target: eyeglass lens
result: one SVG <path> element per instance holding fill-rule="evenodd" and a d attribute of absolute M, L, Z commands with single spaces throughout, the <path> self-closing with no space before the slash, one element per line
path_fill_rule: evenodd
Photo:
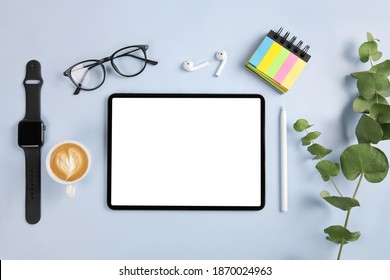
<path fill-rule="evenodd" d="M 70 74 L 72 79 L 76 86 L 80 87 L 83 89 L 90 90 L 94 89 L 102 84 L 104 80 L 104 70 L 103 65 L 98 62 L 100 61 L 94 60 L 83 62 L 78 64 L 72 68 Z"/>
<path fill-rule="evenodd" d="M 144 50 L 138 47 L 129 47 L 114 53 L 112 60 L 113 65 L 116 71 L 123 75 L 128 76 L 133 76 L 139 74 L 145 68 L 146 64 L 146 59 Z"/>

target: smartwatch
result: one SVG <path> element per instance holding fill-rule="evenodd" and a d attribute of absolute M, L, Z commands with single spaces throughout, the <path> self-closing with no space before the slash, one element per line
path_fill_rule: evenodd
<path fill-rule="evenodd" d="M 41 118 L 40 108 L 41 102 L 40 94 L 43 81 L 41 75 L 41 66 L 39 62 L 35 60 L 30 60 L 26 66 L 26 75 L 23 82 L 26 94 L 26 113 L 24 119 L 18 123 L 18 145 L 24 150 L 25 156 L 25 162 L 26 203 L 26 221 L 31 224 L 35 224 L 39 222 L 41 215 L 41 148 L 44 143 L 44 136 L 45 126 Z"/>

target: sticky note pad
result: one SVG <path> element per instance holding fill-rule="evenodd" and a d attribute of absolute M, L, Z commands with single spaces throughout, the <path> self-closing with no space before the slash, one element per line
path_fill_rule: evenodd
<path fill-rule="evenodd" d="M 301 50 L 302 40 L 295 44 L 296 37 L 295 36 L 288 40 L 289 34 L 291 33 L 287 32 L 284 36 L 281 36 L 282 28 L 278 32 L 270 31 L 253 54 L 245 64 L 246 68 L 258 77 L 262 79 L 281 93 L 285 93 L 292 87 L 296 80 L 303 70 L 311 57 L 307 52 L 309 48 L 308 44 Z"/>

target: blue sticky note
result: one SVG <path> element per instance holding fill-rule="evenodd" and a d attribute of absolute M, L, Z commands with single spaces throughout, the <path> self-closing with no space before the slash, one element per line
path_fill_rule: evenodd
<path fill-rule="evenodd" d="M 257 49 L 252 56 L 249 62 L 252 66 L 257 67 L 258 65 L 266 54 L 269 49 L 273 43 L 274 41 L 270 38 L 267 35 L 265 38 Z"/>

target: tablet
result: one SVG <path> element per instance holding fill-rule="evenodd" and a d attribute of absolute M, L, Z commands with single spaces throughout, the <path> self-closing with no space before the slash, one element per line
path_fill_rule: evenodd
<path fill-rule="evenodd" d="M 181 210 L 261 210 L 265 204 L 264 139 L 264 123 L 265 107 L 264 98 L 257 94 L 112 94 L 108 101 L 108 132 L 107 183 L 108 189 L 107 202 L 110 209 Z"/>

